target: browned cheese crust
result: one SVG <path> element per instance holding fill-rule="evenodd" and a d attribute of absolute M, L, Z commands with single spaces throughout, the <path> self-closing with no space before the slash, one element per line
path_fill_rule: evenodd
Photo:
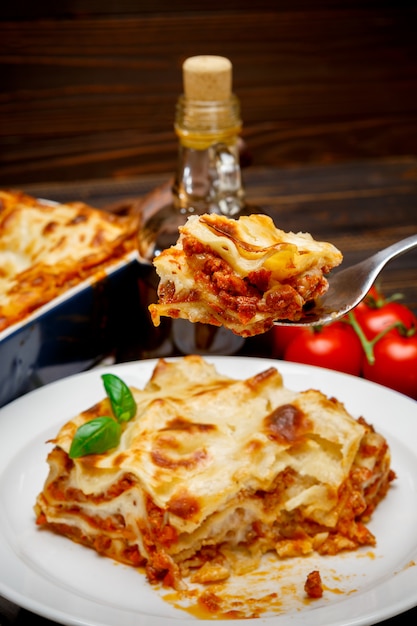
<path fill-rule="evenodd" d="M 137 217 L 119 216 L 93 208 L 81 202 L 62 204 L 43 201 L 17 191 L 0 191 L 0 331 L 24 319 L 39 308 L 87 279 L 97 280 L 104 276 L 107 269 L 137 247 Z"/>

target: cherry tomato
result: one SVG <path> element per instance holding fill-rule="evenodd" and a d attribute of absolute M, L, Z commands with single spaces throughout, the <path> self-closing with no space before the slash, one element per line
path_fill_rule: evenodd
<path fill-rule="evenodd" d="M 323 367 L 354 375 L 359 375 L 361 371 L 362 355 L 362 347 L 359 339 L 352 327 L 342 322 L 335 322 L 323 327 L 319 330 L 304 328 L 288 345 L 284 353 L 284 359 L 290 361 Z"/>
<path fill-rule="evenodd" d="M 273 327 L 272 332 L 272 357 L 280 359 L 284 358 L 285 351 L 288 345 L 300 334 L 304 333 L 306 328 L 294 326 L 280 326 L 278 325 Z"/>
<path fill-rule="evenodd" d="M 374 352 L 375 362 L 372 366 L 365 357 L 363 360 L 362 371 L 365 378 L 371 381 L 378 383 L 407 395 L 417 400 L 417 331 L 408 336 L 395 329 L 378 340 L 374 345 Z"/>
<path fill-rule="evenodd" d="M 407 329 L 411 328 L 417 324 L 417 318 L 411 310 L 406 306 L 397 302 L 386 302 L 380 306 L 372 307 L 362 303 L 355 308 L 354 312 L 355 316 L 363 331 L 367 339 L 372 339 L 382 331 L 391 326 L 397 322 L 402 322 Z"/>

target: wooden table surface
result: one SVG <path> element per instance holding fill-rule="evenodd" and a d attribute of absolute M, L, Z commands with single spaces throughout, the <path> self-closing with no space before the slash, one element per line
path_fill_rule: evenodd
<path fill-rule="evenodd" d="M 409 235 L 417 232 L 417 158 L 399 158 L 326 166 L 311 166 L 281 169 L 273 168 L 247 168 L 243 173 L 248 202 L 263 207 L 274 219 L 277 225 L 285 230 L 308 231 L 315 237 L 331 241 L 342 250 L 346 265 L 356 262 L 381 248 Z M 27 186 L 24 190 L 37 196 L 59 201 L 82 200 L 98 207 L 111 208 L 129 206 L 169 179 L 169 174 L 148 176 L 122 181 L 85 181 L 78 183 L 35 185 Z M 405 303 L 417 312 L 417 249 L 389 263 L 382 275 L 382 288 L 386 293 L 403 292 Z M 47 626 L 50 622 L 25 610 L 16 610 L 12 607 L 3 619 L 0 613 L 0 624 Z M 404 614 L 382 622 L 388 626 L 397 626 L 406 619 Z M 407 612 L 407 617 L 417 617 L 417 608 Z"/>
<path fill-rule="evenodd" d="M 329 0 L 278 2 L 274 0 L 212 0 L 208 2 L 155 0 L 104 2 L 97 0 L 44 2 L 3 2 L 0 9 L 1 31 L 0 62 L 0 185 L 88 179 L 99 177 L 118 178 L 170 171 L 176 159 L 177 143 L 172 127 L 176 101 L 182 90 L 181 64 L 189 56 L 199 54 L 221 54 L 233 62 L 233 87 L 242 104 L 243 136 L 251 148 L 254 163 L 258 166 L 339 162 L 354 159 L 416 154 L 417 136 L 417 5 L 407 0 Z"/>

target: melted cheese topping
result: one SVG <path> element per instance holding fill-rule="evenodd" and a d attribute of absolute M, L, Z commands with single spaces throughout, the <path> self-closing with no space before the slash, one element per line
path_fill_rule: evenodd
<path fill-rule="evenodd" d="M 289 466 L 297 473 L 308 474 L 315 483 L 289 500 L 287 507 L 315 504 L 322 512 L 333 507 L 332 497 L 328 498 L 347 475 L 364 431 L 338 404 L 330 401 L 315 390 L 299 394 L 283 387 L 281 377 L 274 368 L 242 382 L 219 376 L 212 367 L 201 361 L 187 358 L 181 367 L 168 363 L 161 364 L 159 368 L 170 372 L 156 370 L 150 389 L 133 391 L 138 407 L 137 416 L 127 424 L 119 446 L 109 453 L 75 461 L 77 486 L 85 493 L 101 492 L 108 488 L 111 474 L 129 473 L 135 476 L 158 506 L 167 510 L 170 522 L 181 531 L 193 530 L 215 511 L 221 509 L 241 490 L 270 489 L 276 476 Z M 68 453 L 76 426 L 91 418 L 89 412 L 64 426 L 57 439 L 57 444 Z M 95 412 L 106 416 L 110 410 L 106 400 Z M 195 503 L 186 510 L 186 500 Z M 194 375 L 189 379 L 190 367 Z M 203 376 L 194 376 L 199 370 Z M 291 453 L 296 446 L 297 454 Z"/>
<path fill-rule="evenodd" d="M 355 420 L 337 400 L 328 398 L 317 390 L 296 392 L 286 388 L 278 371 L 273 367 L 245 380 L 236 380 L 218 373 L 214 367 L 198 356 L 187 356 L 175 361 L 159 360 L 150 380 L 143 389 L 132 389 L 137 405 L 137 414 L 125 425 L 119 445 L 106 453 L 70 460 L 68 454 L 74 434 L 80 425 L 98 416 L 112 414 L 108 399 L 104 399 L 65 424 L 52 443 L 56 445 L 48 457 L 50 472 L 35 507 L 39 524 L 44 525 L 122 562 L 146 564 L 148 577 L 153 583 L 164 578 L 165 583 L 176 587 L 189 572 L 204 567 L 201 575 L 204 579 L 232 569 L 238 572 L 255 567 L 264 551 L 274 550 L 281 558 L 315 551 L 332 554 L 361 545 L 374 545 L 374 536 L 360 523 L 361 515 L 370 514 L 386 492 L 391 478 L 389 449 L 384 439 L 362 420 Z M 212 571 L 213 549 L 217 556 Z"/>
<path fill-rule="evenodd" d="M 317 266 L 328 268 L 339 264 L 343 258 L 341 254 L 331 243 L 315 241 L 309 233 L 287 233 L 277 228 L 269 216 L 258 214 L 241 216 L 237 221 L 213 214 L 201 216 L 191 216 L 180 232 L 193 236 L 200 242 L 208 246 L 227 262 L 236 273 L 243 277 L 263 267 L 272 271 L 272 280 L 282 281 Z"/>
<path fill-rule="evenodd" d="M 92 208 L 82 203 L 58 204 L 43 202 L 22 193 L 0 191 L 0 331 L 22 319 L 41 306 L 87 278 L 96 276 L 114 262 L 121 259 L 136 247 L 137 218 L 118 216 Z"/>
<path fill-rule="evenodd" d="M 342 262 L 342 254 L 331 243 L 315 241 L 308 233 L 287 233 L 275 227 L 271 218 L 264 215 L 241 216 L 237 221 L 218 215 L 190 216 L 182 228 L 176 245 L 164 251 L 153 261 L 160 279 L 158 291 L 159 302 L 149 307 L 154 324 L 159 325 L 160 316 L 183 317 L 192 321 L 226 326 L 238 334 L 245 336 L 267 331 L 276 319 L 291 319 L 295 321 L 301 317 L 304 304 L 325 292 L 328 286 L 324 275 Z"/>

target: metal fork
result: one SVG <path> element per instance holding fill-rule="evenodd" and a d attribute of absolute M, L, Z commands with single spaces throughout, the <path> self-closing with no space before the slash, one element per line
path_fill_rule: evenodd
<path fill-rule="evenodd" d="M 287 326 L 303 326 L 322 325 L 339 319 L 345 315 L 363 300 L 379 274 L 389 261 L 417 247 L 417 233 L 391 245 L 362 261 L 345 269 L 338 271 L 329 277 L 329 287 L 326 293 L 305 309 L 305 314 L 301 319 L 295 322 L 284 320 L 276 320 L 273 324 Z"/>

